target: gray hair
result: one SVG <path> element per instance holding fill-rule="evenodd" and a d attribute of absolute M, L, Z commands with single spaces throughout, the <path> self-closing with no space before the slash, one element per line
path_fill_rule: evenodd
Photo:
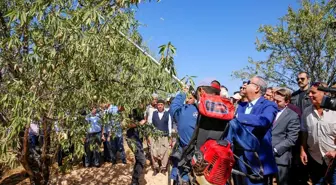
<path fill-rule="evenodd" d="M 258 84 L 260 88 L 260 92 L 263 96 L 266 92 L 267 90 L 267 85 L 268 85 L 266 81 L 263 77 L 257 76 L 253 77 L 257 79 L 256 84 L 257 82 L 257 86 Z"/>

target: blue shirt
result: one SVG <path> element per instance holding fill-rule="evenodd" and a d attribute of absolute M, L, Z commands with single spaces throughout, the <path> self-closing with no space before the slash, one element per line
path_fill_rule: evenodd
<path fill-rule="evenodd" d="M 255 105 L 260 98 L 258 98 L 254 100 L 249 103 L 248 104 L 248 105 L 245 111 L 245 114 L 250 114 L 254 105 Z"/>
<path fill-rule="evenodd" d="M 113 117 L 105 127 L 105 129 L 106 133 L 110 132 L 110 131 L 116 134 L 117 137 L 121 137 L 122 135 L 122 130 L 120 122 L 118 121 L 113 120 Z M 113 105 L 110 105 L 110 106 L 106 111 L 107 114 L 112 114 L 112 116 L 117 115 L 118 113 L 118 107 Z"/>
<path fill-rule="evenodd" d="M 62 130 L 59 125 L 57 120 L 56 122 L 54 122 L 55 133 L 56 132 L 61 132 Z"/>
<path fill-rule="evenodd" d="M 198 115 L 198 111 L 195 105 L 184 104 L 186 98 L 186 94 L 184 93 L 179 93 L 174 99 L 171 104 L 169 112 L 174 119 L 172 120 L 176 120 L 177 124 L 178 136 L 179 134 L 180 139 L 180 143 L 182 147 L 187 146 L 192 136 L 195 129 L 197 119 Z"/>
<path fill-rule="evenodd" d="M 89 122 L 90 126 L 88 130 L 88 133 L 94 133 L 101 132 L 101 120 L 97 114 L 95 115 L 91 115 L 91 114 L 87 116 L 86 119 Z"/>

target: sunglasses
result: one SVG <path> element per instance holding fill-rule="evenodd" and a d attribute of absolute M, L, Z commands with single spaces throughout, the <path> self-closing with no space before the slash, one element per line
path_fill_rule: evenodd
<path fill-rule="evenodd" d="M 257 85 L 255 86 L 260 86 L 258 84 L 254 83 L 249 80 L 248 82 L 247 80 L 247 85 L 252 84 Z"/>
<path fill-rule="evenodd" d="M 299 81 L 304 81 L 306 79 L 304 78 L 298 78 L 296 79 L 299 83 Z"/>

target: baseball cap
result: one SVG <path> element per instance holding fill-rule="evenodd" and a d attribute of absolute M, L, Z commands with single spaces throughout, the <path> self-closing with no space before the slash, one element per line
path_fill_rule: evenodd
<path fill-rule="evenodd" d="M 237 100 L 240 100 L 242 98 L 240 94 L 238 93 L 235 94 L 231 97 L 235 99 Z"/>
<path fill-rule="evenodd" d="M 210 86 L 219 90 L 220 90 L 221 85 L 220 82 L 212 78 L 208 78 L 203 80 L 197 85 L 200 86 Z"/>

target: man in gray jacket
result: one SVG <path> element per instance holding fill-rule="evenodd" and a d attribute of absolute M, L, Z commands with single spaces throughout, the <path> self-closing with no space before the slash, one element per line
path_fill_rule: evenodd
<path fill-rule="evenodd" d="M 298 138 L 299 133 L 300 129 L 300 124 L 298 114 L 286 106 L 289 104 L 291 97 L 291 93 L 288 89 L 283 88 L 276 90 L 275 94 L 274 99 L 278 106 L 279 110 L 273 123 L 272 132 L 272 144 L 276 161 L 278 168 L 278 174 L 276 175 L 277 185 L 288 185 L 288 180 L 289 168 L 291 163 L 292 155 L 291 150 L 295 143 Z"/>

